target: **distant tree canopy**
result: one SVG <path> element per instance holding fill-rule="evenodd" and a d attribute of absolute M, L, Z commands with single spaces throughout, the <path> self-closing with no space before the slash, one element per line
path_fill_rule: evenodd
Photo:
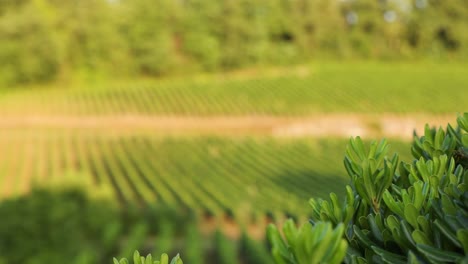
<path fill-rule="evenodd" d="M 407 59 L 431 57 L 437 59 L 468 59 L 468 0 L 402 0 L 344 0 L 340 1 L 320 0 L 260 0 L 256 1 L 240 0 L 18 0 L 3 0 L 0 4 L 0 59 L 2 66 L 0 73 L 0 83 L 4 85 L 72 78 L 96 74 L 128 76 L 158 76 L 174 73 L 200 71 L 215 71 L 255 65 L 296 63 L 307 60 L 330 58 L 337 59 L 355 58 L 390 59 Z"/>

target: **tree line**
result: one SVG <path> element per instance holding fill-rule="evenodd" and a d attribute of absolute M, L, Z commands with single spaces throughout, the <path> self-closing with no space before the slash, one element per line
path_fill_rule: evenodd
<path fill-rule="evenodd" d="M 256 0 L 85 0 L 3 0 L 0 4 L 0 59 L 2 66 L 0 73 L 0 83 L 4 85 L 70 79 L 96 75 L 111 76 L 157 76 L 202 71 L 218 71 L 250 66 L 277 64 L 284 65 L 312 60 L 331 59 L 417 59 L 430 58 L 448 60 L 461 60 L 468 57 L 468 2 L 464 0 L 409 0 L 405 1 L 385 0 Z"/>

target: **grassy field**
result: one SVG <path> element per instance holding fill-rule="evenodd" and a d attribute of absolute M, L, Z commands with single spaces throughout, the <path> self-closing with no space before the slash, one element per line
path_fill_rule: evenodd
<path fill-rule="evenodd" d="M 87 88 L 74 88 L 60 87 L 56 88 L 14 89 L 2 89 L 0 96 L 0 115 L 20 115 L 24 114 L 45 115 L 113 115 L 117 114 L 199 116 L 268 115 L 279 116 L 300 116 L 324 113 L 421 113 L 442 114 L 460 112 L 464 111 L 464 104 L 460 103 L 468 101 L 468 66 L 457 64 L 443 64 L 361 63 L 333 64 L 316 64 L 281 70 L 265 70 L 223 75 L 195 76 L 185 78 L 143 82 L 138 81 L 100 85 L 92 85 Z"/>

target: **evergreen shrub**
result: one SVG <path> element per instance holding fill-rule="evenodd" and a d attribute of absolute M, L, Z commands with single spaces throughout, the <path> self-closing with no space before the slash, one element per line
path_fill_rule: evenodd
<path fill-rule="evenodd" d="M 329 200 L 311 199 L 312 220 L 298 229 L 290 219 L 283 226 L 284 240 L 274 225 L 268 226 L 268 236 L 276 263 L 351 263 L 355 264 L 372 263 L 468 263 L 468 112 L 457 118 L 457 128 L 452 127 L 449 123 L 446 129 L 425 127 L 424 135 L 420 136 L 415 135 L 411 148 L 414 160 L 410 162 L 399 161 L 398 154 L 389 155 L 389 146 L 385 140 L 365 146 L 359 137 L 351 139 L 346 151 L 344 164 L 352 183 L 346 187 L 346 197 L 343 202 L 338 201 L 337 195 L 331 192 Z"/>

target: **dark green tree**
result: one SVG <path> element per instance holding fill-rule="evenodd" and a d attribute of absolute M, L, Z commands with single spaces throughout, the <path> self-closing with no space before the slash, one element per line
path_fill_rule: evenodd
<path fill-rule="evenodd" d="M 125 0 L 121 3 L 123 6 L 123 22 L 120 29 L 127 43 L 132 60 L 128 62 L 134 70 L 135 74 L 151 76 L 156 76 L 169 73 L 174 70 L 177 61 L 176 56 L 177 39 L 174 38 L 173 28 L 175 23 L 173 14 L 174 10 L 175 1 L 165 0 L 156 1 L 146 0 Z"/>
<path fill-rule="evenodd" d="M 46 1 L 38 0 L 33 1 L 22 1 L 17 3 L 3 4 L 0 19 L 0 60 L 2 63 L 2 69 L 0 72 L 0 83 L 9 84 L 47 81 L 53 79 L 59 71 L 60 63 L 60 41 L 57 34 L 53 31 L 54 15 L 54 10 Z"/>

